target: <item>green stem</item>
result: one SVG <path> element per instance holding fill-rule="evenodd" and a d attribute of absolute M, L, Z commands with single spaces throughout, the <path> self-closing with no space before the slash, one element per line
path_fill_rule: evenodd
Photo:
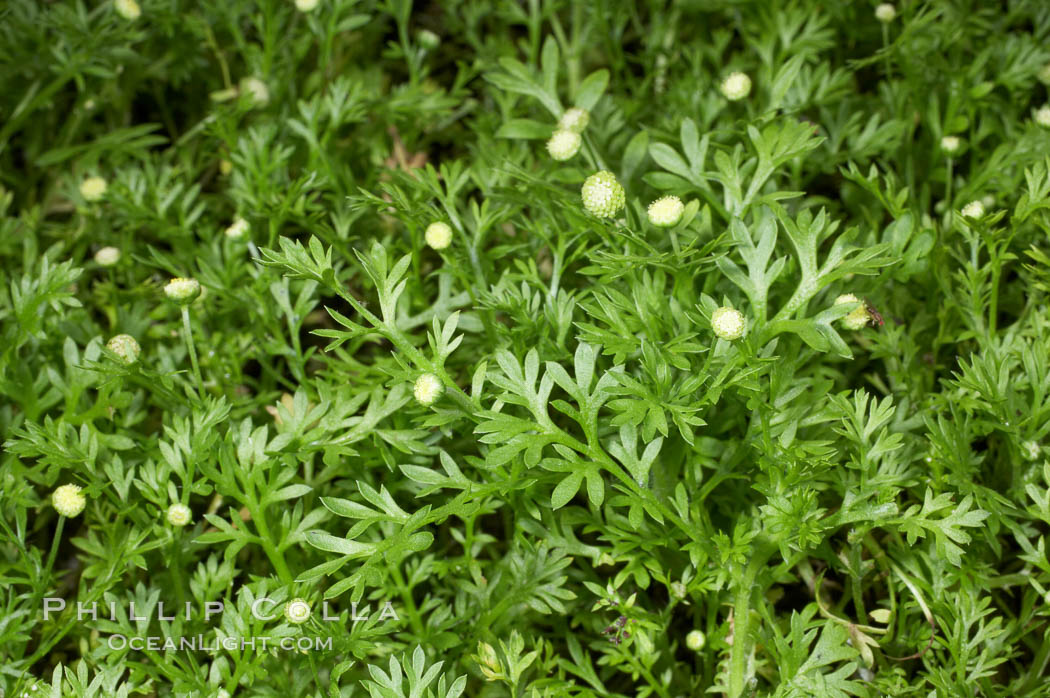
<path fill-rule="evenodd" d="M 38 596 L 43 592 L 50 576 L 57 555 L 57 551 L 61 541 L 66 517 L 60 515 L 44 571 L 41 577 L 41 585 L 38 591 Z"/>
<path fill-rule="evenodd" d="M 282 583 L 289 586 L 293 584 L 294 578 L 291 573 L 282 553 L 274 543 L 264 513 L 255 501 L 249 502 L 249 508 L 263 547 L 264 551 L 274 567 Z"/>
<path fill-rule="evenodd" d="M 204 399 L 204 386 L 200 370 L 190 321 L 189 310 L 187 306 L 182 306 L 181 310 L 182 315 L 184 335 L 191 361 L 192 368 L 197 387 L 199 398 Z"/>
<path fill-rule="evenodd" d="M 728 698 L 741 698 L 745 693 L 750 677 L 748 673 L 748 660 L 753 650 L 754 645 L 751 626 L 751 606 L 755 583 L 759 572 L 764 568 L 773 551 L 773 547 L 756 540 L 753 557 L 745 570 L 736 592 L 733 609 L 734 618 L 733 641 L 730 651 L 730 669 Z"/>
<path fill-rule="evenodd" d="M 400 562 L 395 562 L 390 565 L 391 573 L 398 588 L 401 598 L 410 612 L 409 619 L 413 631 L 419 639 L 423 638 L 425 632 L 420 618 L 418 609 L 411 594 L 411 591 L 407 585 L 402 574 L 399 566 Z"/>

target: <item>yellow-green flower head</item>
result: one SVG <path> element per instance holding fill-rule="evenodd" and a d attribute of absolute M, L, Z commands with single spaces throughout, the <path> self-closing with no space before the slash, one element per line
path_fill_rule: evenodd
<path fill-rule="evenodd" d="M 680 198 L 673 195 L 669 195 L 660 198 L 654 201 L 648 206 L 647 213 L 649 221 L 654 225 L 660 227 L 670 227 L 675 225 L 681 220 L 685 207 Z"/>
<path fill-rule="evenodd" d="M 167 509 L 166 517 L 169 524 L 176 527 L 184 527 L 192 521 L 192 513 L 189 507 L 180 503 L 174 503 Z"/>
<path fill-rule="evenodd" d="M 139 357 L 141 350 L 139 345 L 135 338 L 127 334 L 118 334 L 109 339 L 106 345 L 108 349 L 118 356 L 122 363 L 129 365 L 135 363 Z"/>
<path fill-rule="evenodd" d="M 201 292 L 201 287 L 197 279 L 177 277 L 172 279 L 164 288 L 165 295 L 171 300 L 181 305 L 187 305 L 197 298 Z"/>
<path fill-rule="evenodd" d="M 225 230 L 225 235 L 232 239 L 241 239 L 250 229 L 250 225 L 246 220 L 238 216 Z"/>
<path fill-rule="evenodd" d="M 745 334 L 746 326 L 745 318 L 741 312 L 731 307 L 723 306 L 715 310 L 711 317 L 711 327 L 717 337 L 731 341 L 741 338 Z"/>
<path fill-rule="evenodd" d="M 586 179 L 582 187 L 581 194 L 584 207 L 593 214 L 599 217 L 612 217 L 625 206 L 625 191 L 610 171 L 602 170 L 592 175 Z"/>
<path fill-rule="evenodd" d="M 875 16 L 877 20 L 883 23 L 891 23 L 895 18 L 897 13 L 894 5 L 889 3 L 882 3 L 877 6 L 875 10 Z"/>
<path fill-rule="evenodd" d="M 1038 71 L 1037 76 L 1038 80 L 1044 84 L 1050 85 L 1050 63 L 1045 65 Z"/>
<path fill-rule="evenodd" d="M 311 608 L 308 602 L 301 598 L 294 598 L 285 605 L 284 611 L 284 615 L 288 622 L 295 624 L 301 624 L 307 621 L 311 614 Z"/>
<path fill-rule="evenodd" d="M 965 218 L 976 219 L 982 218 L 985 214 L 985 206 L 981 200 L 974 200 L 967 204 L 962 208 L 961 213 Z"/>
<path fill-rule="evenodd" d="M 585 130 L 589 122 L 589 111 L 576 107 L 572 107 L 564 112 L 558 123 L 558 130 L 565 130 L 574 132 L 580 135 Z"/>
<path fill-rule="evenodd" d="M 706 644 L 706 638 L 703 632 L 699 630 L 693 630 L 686 636 L 686 646 L 691 650 L 695 652 L 701 651 Z"/>
<path fill-rule="evenodd" d="M 295 7 L 301 12 L 310 12 L 315 9 L 319 4 L 319 0 L 295 0 Z"/>
<path fill-rule="evenodd" d="M 245 94 L 249 95 L 252 102 L 257 106 L 264 106 L 269 103 L 270 95 L 267 85 L 261 79 L 254 77 L 245 77 L 240 82 L 240 91 Z"/>
<path fill-rule="evenodd" d="M 114 0 L 114 8 L 119 15 L 128 20 L 136 20 L 141 14 L 141 9 L 135 0 Z"/>
<path fill-rule="evenodd" d="M 428 29 L 421 29 L 417 34 L 417 41 L 425 50 L 433 50 L 439 47 L 441 42 L 440 36 Z"/>
<path fill-rule="evenodd" d="M 1039 126 L 1046 128 L 1050 128 L 1050 105 L 1044 105 L 1035 112 L 1034 119 Z"/>
<path fill-rule="evenodd" d="M 432 223 L 426 228 L 424 236 L 426 244 L 436 250 L 442 250 L 447 248 L 451 244 L 453 236 L 453 229 L 445 222 L 438 221 Z"/>
<path fill-rule="evenodd" d="M 81 195 L 87 202 L 93 202 L 101 200 L 105 194 L 108 187 L 107 182 L 104 178 L 96 176 L 85 178 L 80 184 L 79 189 Z"/>
<path fill-rule="evenodd" d="M 834 304 L 838 305 L 850 303 L 860 303 L 859 307 L 852 311 L 841 319 L 843 326 L 852 331 L 860 330 L 870 322 L 872 318 L 865 304 L 855 295 L 850 293 L 840 295 L 836 298 Z"/>
<path fill-rule="evenodd" d="M 742 72 L 732 72 L 722 82 L 719 89 L 728 101 L 738 101 L 748 96 L 751 90 L 752 84 L 751 80 L 748 75 Z"/>
<path fill-rule="evenodd" d="M 59 486 L 53 493 L 52 498 L 53 507 L 60 515 L 71 518 L 79 515 L 84 509 L 86 504 L 86 500 L 83 494 L 81 494 L 81 487 L 71 484 Z"/>
<path fill-rule="evenodd" d="M 681 600 L 686 598 L 688 592 L 686 584 L 681 581 L 675 581 L 671 583 L 670 588 L 671 595 L 675 598 Z"/>
<path fill-rule="evenodd" d="M 942 150 L 949 154 L 954 154 L 961 148 L 961 140 L 959 137 L 950 135 L 942 137 L 940 144 Z"/>
<path fill-rule="evenodd" d="M 413 389 L 415 399 L 421 404 L 425 406 L 431 405 L 444 393 L 444 387 L 440 379 L 435 375 L 431 373 L 423 373 L 416 379 Z"/>
<path fill-rule="evenodd" d="M 559 129 L 554 132 L 552 136 L 547 142 L 546 147 L 553 160 L 560 161 L 564 161 L 570 159 L 579 151 L 582 141 L 580 134 L 574 131 Z"/>
<path fill-rule="evenodd" d="M 121 250 L 112 246 L 106 246 L 101 248 L 95 253 L 94 258 L 95 262 L 101 266 L 108 267 L 113 266 L 118 263 L 121 256 Z"/>

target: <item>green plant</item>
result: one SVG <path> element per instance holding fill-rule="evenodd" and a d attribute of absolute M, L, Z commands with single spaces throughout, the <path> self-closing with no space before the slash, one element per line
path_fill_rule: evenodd
<path fill-rule="evenodd" d="M 218 3 L 12 0 L 0 9 L 0 436 L 0 694 L 26 696 L 695 696 L 1043 696 L 1050 671 L 1050 573 L 1044 527 L 1050 524 L 1050 148 L 1043 119 L 1050 76 L 1050 14 L 1039 2 L 775 3 L 584 3 L 569 0 L 414 4 L 409 0 L 234 0 Z"/>

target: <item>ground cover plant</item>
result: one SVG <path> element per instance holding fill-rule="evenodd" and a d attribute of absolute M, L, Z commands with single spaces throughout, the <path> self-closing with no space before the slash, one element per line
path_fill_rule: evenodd
<path fill-rule="evenodd" d="M 1042 2 L 623 2 L 338 0 L 8 0 L 0 19 L 0 696 L 532 696 L 1050 696 L 1050 528 L 1050 7 Z"/>

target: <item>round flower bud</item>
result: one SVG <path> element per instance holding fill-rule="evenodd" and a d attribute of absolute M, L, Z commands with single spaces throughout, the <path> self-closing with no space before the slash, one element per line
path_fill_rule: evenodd
<path fill-rule="evenodd" d="M 309 12 L 315 9 L 319 4 L 319 0 L 295 0 L 295 7 L 301 12 Z"/>
<path fill-rule="evenodd" d="M 79 188 L 81 196 L 87 201 L 92 202 L 100 200 L 104 195 L 107 189 L 107 183 L 105 179 L 101 177 L 94 176 L 86 178 L 82 181 Z"/>
<path fill-rule="evenodd" d="M 201 287 L 198 281 L 192 278 L 180 278 L 173 278 L 164 288 L 165 295 L 171 300 L 181 305 L 187 305 L 197 298 L 201 292 Z"/>
<path fill-rule="evenodd" d="M 694 629 L 687 634 L 686 641 L 686 646 L 691 650 L 695 652 L 702 650 L 706 643 L 706 637 L 702 631 Z"/>
<path fill-rule="evenodd" d="M 942 137 L 940 144 L 942 150 L 949 154 L 954 154 L 961 148 L 961 140 L 958 136 L 949 136 Z"/>
<path fill-rule="evenodd" d="M 731 101 L 741 100 L 749 95 L 752 85 L 751 79 L 744 72 L 733 72 L 726 77 L 720 85 L 720 89 L 725 98 Z"/>
<path fill-rule="evenodd" d="M 682 581 L 676 581 L 671 583 L 670 588 L 671 595 L 675 598 L 680 600 L 685 599 L 687 592 L 687 587 Z"/>
<path fill-rule="evenodd" d="M 560 161 L 564 161 L 570 159 L 579 151 L 582 141 L 580 134 L 573 131 L 560 129 L 555 131 L 551 138 L 547 142 L 546 147 L 553 160 Z"/>
<path fill-rule="evenodd" d="M 1029 440 L 1022 444 L 1022 451 L 1028 460 L 1037 460 L 1041 454 L 1041 448 L 1039 444 L 1033 440 Z"/>
<path fill-rule="evenodd" d="M 1045 105 L 1036 111 L 1034 117 L 1035 122 L 1040 126 L 1046 128 L 1050 128 L 1050 105 Z"/>
<path fill-rule="evenodd" d="M 967 204 L 962 208 L 961 213 L 965 218 L 978 219 L 985 215 L 985 207 L 981 200 L 974 200 Z"/>
<path fill-rule="evenodd" d="M 446 223 L 438 221 L 432 223 L 426 228 L 424 236 L 426 244 L 436 250 L 442 250 L 447 248 L 451 243 L 453 235 L 453 229 Z"/>
<path fill-rule="evenodd" d="M 875 10 L 875 16 L 877 20 L 883 23 L 890 23 L 896 18 L 896 10 L 894 5 L 889 3 L 882 3 L 877 6 Z"/>
<path fill-rule="evenodd" d="M 166 516 L 168 523 L 176 527 L 184 527 L 192 521 L 192 513 L 189 507 L 180 503 L 175 503 L 170 506 L 167 511 Z"/>
<path fill-rule="evenodd" d="M 247 221 L 241 217 L 237 217 L 225 230 L 225 235 L 232 239 L 240 239 L 249 231 L 250 227 Z"/>
<path fill-rule="evenodd" d="M 596 173 L 587 178 L 582 187 L 581 194 L 584 207 L 593 214 L 599 217 L 612 217 L 625 206 L 625 191 L 611 172 L 603 170 Z"/>
<path fill-rule="evenodd" d="M 859 307 L 852 311 L 841 319 L 843 326 L 852 331 L 860 330 L 870 322 L 872 318 L 865 304 L 853 293 L 839 295 L 835 300 L 834 304 L 838 305 L 850 303 L 860 303 Z"/>
<path fill-rule="evenodd" d="M 1038 71 L 1037 76 L 1038 80 L 1044 84 L 1050 85 L 1050 63 L 1045 65 Z"/>
<path fill-rule="evenodd" d="M 311 614 L 311 607 L 303 598 L 295 598 L 286 604 L 284 610 L 284 615 L 288 622 L 295 624 L 301 624 L 307 621 Z"/>
<path fill-rule="evenodd" d="M 581 135 L 589 123 L 589 111 L 576 107 L 572 107 L 564 112 L 558 123 L 558 130 L 565 130 L 574 132 Z"/>
<path fill-rule="evenodd" d="M 425 29 L 421 29 L 417 34 L 417 41 L 425 50 L 434 50 L 440 46 L 441 40 L 439 36 L 431 30 Z"/>
<path fill-rule="evenodd" d="M 141 14 L 141 9 L 135 0 L 114 0 L 114 8 L 119 15 L 128 20 L 136 20 Z"/>
<path fill-rule="evenodd" d="M 121 250 L 112 246 L 101 247 L 95 254 L 94 257 L 95 262 L 101 266 L 108 267 L 117 264 L 121 256 Z"/>
<path fill-rule="evenodd" d="M 731 341 L 741 338 L 745 333 L 746 324 L 743 314 L 739 311 L 730 307 L 720 307 L 714 311 L 711 317 L 711 327 L 717 337 Z"/>
<path fill-rule="evenodd" d="M 118 334 L 109 339 L 106 345 L 108 349 L 118 356 L 122 363 L 129 365 L 135 363 L 139 357 L 141 350 L 139 345 L 135 338 L 127 334 Z"/>
<path fill-rule="evenodd" d="M 83 494 L 81 494 L 81 487 L 73 484 L 67 484 L 59 487 L 53 492 L 52 499 L 53 506 L 60 515 L 71 518 L 79 515 L 84 509 L 86 504 L 86 500 Z"/>
<path fill-rule="evenodd" d="M 227 176 L 231 174 L 233 167 L 232 163 L 227 159 L 221 159 L 219 163 L 219 171 L 222 176 Z"/>
<path fill-rule="evenodd" d="M 413 390 L 415 399 L 424 406 L 428 406 L 434 403 L 445 391 L 440 379 L 436 375 L 429 373 L 423 373 L 415 381 Z"/>
<path fill-rule="evenodd" d="M 261 79 L 254 77 L 245 77 L 240 82 L 240 89 L 242 93 L 248 94 L 255 106 L 265 106 L 269 101 L 270 97 L 267 85 Z"/>
<path fill-rule="evenodd" d="M 681 220 L 685 207 L 680 198 L 673 195 L 669 195 L 660 198 L 652 202 L 648 207 L 647 212 L 649 221 L 654 225 L 660 227 L 670 227 L 675 225 Z"/>

